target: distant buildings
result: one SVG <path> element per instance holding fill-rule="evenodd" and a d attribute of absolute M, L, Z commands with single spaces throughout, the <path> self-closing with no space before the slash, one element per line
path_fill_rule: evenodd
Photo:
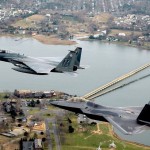
<path fill-rule="evenodd" d="M 147 29 L 150 24 L 150 16 L 148 15 L 142 15 L 128 14 L 128 15 L 121 17 L 116 17 L 114 21 L 115 26 L 116 28 L 125 29 L 137 31 L 147 31 Z"/>
<path fill-rule="evenodd" d="M 41 132 L 45 132 L 46 128 L 45 122 L 37 122 L 39 123 L 34 123 L 34 126 L 32 128 L 33 131 L 40 133 Z"/>
<path fill-rule="evenodd" d="M 34 150 L 34 141 L 22 141 L 22 147 L 21 145 L 22 150 Z"/>
<path fill-rule="evenodd" d="M 42 140 L 40 139 L 34 139 L 29 141 L 25 140 L 21 140 L 20 145 L 21 150 L 43 150 L 42 145 Z"/>
<path fill-rule="evenodd" d="M 51 98 L 51 97 L 56 95 L 56 94 L 53 90 L 49 91 L 38 91 L 24 90 L 15 90 L 14 93 L 15 96 L 19 98 Z"/>
<path fill-rule="evenodd" d="M 84 115 L 80 114 L 79 113 L 77 120 L 78 124 L 92 124 L 90 125 L 94 124 L 92 125 L 97 124 L 97 121 L 92 119 L 90 119 Z"/>
<path fill-rule="evenodd" d="M 42 150 L 42 140 L 40 139 L 35 139 L 34 142 L 34 146 L 35 150 Z"/>
<path fill-rule="evenodd" d="M 25 10 L 17 8 L 2 8 L 4 9 L 0 9 L 0 21 L 3 22 L 1 21 L 6 21 L 10 19 L 12 19 L 12 17 L 16 18 L 14 17 L 20 17 L 28 15 L 30 15 L 34 14 L 34 12 L 30 10 Z"/>

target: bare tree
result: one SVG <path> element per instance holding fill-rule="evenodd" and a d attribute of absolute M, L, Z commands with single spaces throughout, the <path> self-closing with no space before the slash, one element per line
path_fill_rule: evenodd
<path fill-rule="evenodd" d="M 93 23 L 90 23 L 88 28 L 91 34 L 94 34 L 95 30 L 96 32 L 98 28 L 97 24 L 92 22 Z"/>

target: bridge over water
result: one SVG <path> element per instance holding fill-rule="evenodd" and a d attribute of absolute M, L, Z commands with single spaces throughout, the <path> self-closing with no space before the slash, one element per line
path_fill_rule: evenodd
<path fill-rule="evenodd" d="M 104 85 L 103 85 L 96 89 L 91 92 L 90 92 L 80 98 L 85 99 L 91 100 L 95 98 L 105 94 L 119 88 L 131 83 L 132 83 L 138 80 L 139 79 L 130 82 L 121 86 L 119 86 L 115 88 L 107 90 L 107 89 L 116 84 L 136 74 L 140 72 L 149 67 L 150 67 L 150 63 L 146 64 L 128 73 L 123 75 L 124 76 L 119 77 L 108 83 Z M 146 77 L 149 75 L 145 76 Z M 143 78 L 138 78 L 141 79 Z"/>

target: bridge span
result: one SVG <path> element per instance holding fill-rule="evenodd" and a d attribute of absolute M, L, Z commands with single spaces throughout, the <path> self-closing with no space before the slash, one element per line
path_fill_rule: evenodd
<path fill-rule="evenodd" d="M 128 78 L 149 67 L 150 67 L 150 63 L 146 64 L 128 73 L 123 75 L 124 76 L 119 77 L 108 83 L 96 89 L 91 92 L 90 92 L 83 96 L 81 97 L 84 99 L 92 100 L 93 99 L 104 94 L 104 93 L 108 93 L 107 92 L 103 92 L 103 91 L 112 86 Z M 102 92 L 101 94 L 99 93 Z"/>

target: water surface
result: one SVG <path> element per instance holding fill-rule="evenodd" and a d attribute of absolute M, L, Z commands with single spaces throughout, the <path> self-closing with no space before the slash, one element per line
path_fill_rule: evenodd
<path fill-rule="evenodd" d="M 9 38 L 1 37 L 0 40 L 1 49 L 12 50 L 16 52 L 21 53 L 27 55 L 41 57 L 52 57 L 65 56 L 68 52 L 68 50 L 74 50 L 78 46 L 82 47 L 83 51 L 81 64 L 90 66 L 87 70 L 78 70 L 79 76 L 75 77 L 63 74 L 51 73 L 47 76 L 41 76 L 21 73 L 15 71 L 11 69 L 14 65 L 4 62 L 0 62 L 0 91 L 8 90 L 10 91 L 14 91 L 14 89 L 20 89 L 43 90 L 56 90 L 63 91 L 70 94 L 81 96 L 98 87 L 109 82 L 114 79 L 139 67 L 145 64 L 150 62 L 150 51 L 124 46 L 114 44 L 102 43 L 98 41 L 78 41 L 79 44 L 74 46 L 50 45 L 45 45 L 33 39 L 24 39 L 17 41 L 13 38 Z M 95 100 L 98 104 L 113 106 L 144 106 L 150 99 L 149 88 L 150 90 L 150 76 L 144 79 L 129 85 L 125 87 L 100 97 Z M 148 145 L 150 145 L 150 131 L 138 135 L 130 136 L 126 136 L 122 135 L 118 130 L 117 132 L 121 137 Z M 131 80 L 150 73 L 150 69 L 149 68 L 144 71 L 130 79 Z M 128 82 L 128 80 L 125 81 Z"/>

